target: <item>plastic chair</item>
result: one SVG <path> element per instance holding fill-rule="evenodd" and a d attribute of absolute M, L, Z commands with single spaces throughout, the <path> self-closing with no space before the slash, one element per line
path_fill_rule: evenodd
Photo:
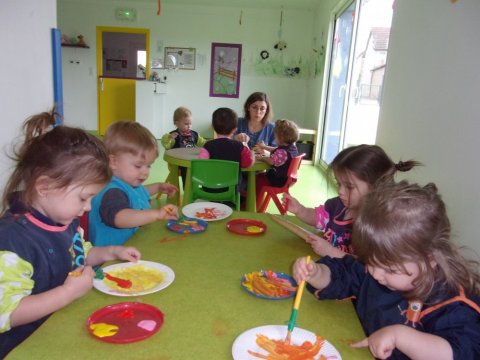
<path fill-rule="evenodd" d="M 84 231 L 84 232 L 83 236 L 85 241 L 88 241 L 89 220 L 89 214 L 88 212 L 84 212 L 84 213 L 79 219 L 79 225 Z"/>
<path fill-rule="evenodd" d="M 237 187 L 239 179 L 239 165 L 237 162 L 213 159 L 195 159 L 191 161 L 191 189 L 188 203 L 194 202 L 195 200 L 200 199 L 216 202 L 230 201 L 234 204 L 236 210 L 240 210 L 240 195 Z M 219 191 L 220 188 L 226 191 L 218 192 L 209 192 L 208 189 L 215 189 L 215 191 Z M 207 187 L 207 191 L 203 190 Z"/>
<path fill-rule="evenodd" d="M 288 178 L 284 186 L 280 187 L 266 186 L 262 186 L 259 197 L 257 199 L 257 212 L 265 213 L 269 203 L 272 198 L 278 209 L 283 216 L 287 211 L 279 199 L 277 195 L 285 193 L 289 193 L 289 188 L 297 182 L 298 176 L 298 171 L 300 167 L 302 161 L 306 154 L 304 153 L 296 157 L 292 158 L 287 174 Z"/>

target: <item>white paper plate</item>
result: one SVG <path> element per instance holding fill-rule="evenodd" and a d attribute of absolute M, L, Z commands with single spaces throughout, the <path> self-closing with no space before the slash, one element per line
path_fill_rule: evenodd
<path fill-rule="evenodd" d="M 148 261 L 141 260 L 136 263 L 131 262 L 115 264 L 104 267 L 103 270 L 107 273 L 120 269 L 133 266 L 142 265 L 146 268 L 150 268 L 155 269 L 161 272 L 163 276 L 163 280 L 152 288 L 141 292 L 123 292 L 120 290 L 109 287 L 103 280 L 98 279 L 94 279 L 93 286 L 98 290 L 102 292 L 110 295 L 119 296 L 136 296 L 148 294 L 156 292 L 161 290 L 169 286 L 173 281 L 175 277 L 173 270 L 169 267 L 165 265 L 159 263 Z"/>
<path fill-rule="evenodd" d="M 194 202 L 183 207 L 182 212 L 184 216 L 194 218 L 200 219 L 206 221 L 214 221 L 221 220 L 227 218 L 232 214 L 233 210 L 228 206 L 224 204 L 212 202 Z M 209 215 L 212 216 L 214 217 L 209 217 Z"/>
<path fill-rule="evenodd" d="M 249 354 L 248 350 L 267 355 L 267 352 L 261 348 L 256 343 L 257 334 L 261 334 L 273 339 L 285 339 L 288 331 L 286 325 L 267 325 L 254 328 L 246 331 L 237 337 L 232 346 L 232 354 L 234 360 L 258 360 L 259 358 Z M 292 333 L 291 340 L 291 344 L 300 345 L 305 341 L 309 341 L 313 343 L 316 341 L 316 335 L 312 332 L 299 328 L 295 327 Z M 326 340 L 320 351 L 313 359 L 318 360 L 322 354 L 330 360 L 341 360 L 341 356 L 334 346 Z"/>

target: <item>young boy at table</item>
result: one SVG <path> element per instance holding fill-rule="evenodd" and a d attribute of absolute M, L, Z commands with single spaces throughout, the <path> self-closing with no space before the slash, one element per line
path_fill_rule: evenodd
<path fill-rule="evenodd" d="M 229 108 L 219 108 L 212 114 L 212 126 L 217 135 L 215 139 L 209 140 L 200 151 L 199 158 L 204 159 L 214 159 L 238 162 L 241 168 L 247 168 L 253 165 L 255 161 L 254 152 L 251 150 L 241 142 L 233 139 L 233 134 L 236 132 L 238 119 L 236 112 Z M 242 178 L 239 173 L 239 184 Z"/>
<path fill-rule="evenodd" d="M 237 129 L 238 117 L 234 110 L 227 108 L 220 108 L 215 110 L 212 116 L 212 126 L 217 135 L 215 139 L 207 141 L 204 146 L 200 151 L 199 158 L 204 159 L 215 159 L 233 161 L 238 162 L 241 168 L 246 168 L 252 166 L 255 161 L 254 154 L 248 147 L 243 145 L 242 142 L 232 139 L 233 135 Z"/>
<path fill-rule="evenodd" d="M 92 201 L 92 209 L 89 214 L 89 238 L 95 246 L 120 245 L 124 243 L 144 225 L 160 220 L 178 218 L 178 212 L 176 206 L 168 204 L 159 209 L 151 208 L 150 196 L 159 193 L 165 193 L 169 196 L 173 196 L 178 189 L 174 186 L 166 183 L 155 183 L 143 185 L 149 175 L 151 166 L 159 154 L 157 141 L 149 130 L 137 122 L 125 121 L 118 121 L 109 126 L 104 137 L 104 141 L 109 158 L 109 165 L 113 175 L 112 181 L 95 196 Z"/>
<path fill-rule="evenodd" d="M 192 130 L 192 124 L 193 120 L 192 113 L 187 107 L 179 107 L 174 111 L 173 120 L 176 129 L 162 136 L 161 143 L 166 150 L 174 148 L 183 148 L 202 147 L 207 141 L 200 135 L 196 131 Z M 182 178 L 183 187 L 185 185 L 186 171 L 186 167 L 179 167 L 180 174 Z"/>

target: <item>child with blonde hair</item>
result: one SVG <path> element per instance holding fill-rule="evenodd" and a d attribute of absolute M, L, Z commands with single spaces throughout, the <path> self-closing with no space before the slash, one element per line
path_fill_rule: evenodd
<path fill-rule="evenodd" d="M 173 148 L 182 148 L 201 147 L 205 144 L 206 140 L 195 131 L 191 129 L 193 120 L 192 113 L 187 107 L 179 107 L 174 111 L 173 120 L 176 129 L 162 136 L 161 142 L 166 150 Z"/>
<path fill-rule="evenodd" d="M 358 348 L 368 346 L 374 357 L 382 359 L 480 359 L 480 275 L 478 271 L 478 261 L 468 260 L 460 255 L 459 250 L 450 239 L 450 224 L 444 204 L 432 183 L 424 187 L 402 181 L 398 184 L 386 183 L 367 195 L 356 219 L 353 234 L 353 245 L 357 258 L 349 255 L 342 258 L 325 257 L 314 263 L 306 263 L 306 258 L 297 259 L 293 267 L 293 275 L 297 282 L 308 281 L 307 289 L 319 299 L 341 299 L 351 297 L 356 297 L 356 311 L 367 337 L 351 346 Z"/>
<path fill-rule="evenodd" d="M 111 175 L 108 165 L 108 158 L 103 144 L 100 140 L 80 129 L 55 124 L 55 111 L 34 115 L 24 123 L 25 142 L 14 152 L 16 166 L 4 190 L 0 230 L 0 358 L 4 358 L 11 350 L 34 332 L 51 314 L 86 294 L 92 288 L 95 271 L 91 268 L 109 260 L 120 259 L 135 262 L 140 259 L 140 252 L 133 247 L 113 246 L 100 248 L 92 246 L 83 240 L 83 229 L 79 228 L 79 217 L 90 210 L 92 197 L 110 180 Z M 79 276 L 68 276 L 71 271 L 77 272 Z"/>
<path fill-rule="evenodd" d="M 351 240 L 352 227 L 365 196 L 379 184 L 383 182 L 393 182 L 396 171 L 405 172 L 421 164 L 413 160 L 394 163 L 381 147 L 374 145 L 367 145 L 363 144 L 344 149 L 335 157 L 329 167 L 329 173 L 332 171 L 338 185 L 338 196 L 327 200 L 324 205 L 313 208 L 308 208 L 302 205 L 291 194 L 284 194 L 283 200 L 289 210 L 305 223 L 316 227 L 320 231 L 324 231 L 323 236 L 311 235 L 309 241 L 314 251 L 321 256 L 341 257 L 348 253 L 352 253 Z"/>
<path fill-rule="evenodd" d="M 297 125 L 292 121 L 285 119 L 280 119 L 275 122 L 274 133 L 275 142 L 279 145 L 270 153 L 270 156 L 256 155 L 257 159 L 267 163 L 273 167 L 266 172 L 257 174 L 256 179 L 256 190 L 257 204 L 261 204 L 262 200 L 262 187 L 267 186 L 280 187 L 284 186 L 288 178 L 287 174 L 289 169 L 292 158 L 299 156 L 296 144 L 299 137 L 299 133 Z"/>
<path fill-rule="evenodd" d="M 192 113 L 187 107 L 179 107 L 174 111 L 173 120 L 176 129 L 162 136 L 161 141 L 163 147 L 167 150 L 174 148 L 187 148 L 202 147 L 207 141 L 200 135 L 196 131 L 192 130 L 192 124 L 193 120 Z M 186 167 L 179 167 L 180 174 L 182 179 L 183 186 L 185 186 L 186 176 Z"/>
<path fill-rule="evenodd" d="M 176 206 L 168 204 L 159 209 L 151 208 L 150 197 L 155 194 L 164 193 L 172 197 L 178 189 L 173 185 L 159 182 L 143 185 L 150 173 L 150 168 L 159 155 L 157 141 L 151 132 L 139 123 L 127 121 L 119 121 L 110 125 L 105 133 L 104 140 L 109 158 L 109 165 L 113 175 L 112 181 L 94 197 L 89 215 L 89 236 L 93 244 L 100 246 L 123 244 L 144 225 L 160 220 L 179 218 Z"/>

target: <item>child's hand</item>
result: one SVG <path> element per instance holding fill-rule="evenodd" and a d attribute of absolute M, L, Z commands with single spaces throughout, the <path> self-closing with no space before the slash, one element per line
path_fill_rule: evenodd
<path fill-rule="evenodd" d="M 260 141 L 254 146 L 252 150 L 257 153 L 262 154 L 264 154 L 265 147 L 265 143 L 262 141 Z"/>
<path fill-rule="evenodd" d="M 82 266 L 69 273 L 63 285 L 68 297 L 72 301 L 81 297 L 87 293 L 93 286 L 93 280 L 95 273 L 91 266 Z"/>
<path fill-rule="evenodd" d="M 352 348 L 360 348 L 368 346 L 372 354 L 375 358 L 384 359 L 390 357 L 393 351 L 396 347 L 396 340 L 395 331 L 397 327 L 403 325 L 394 325 L 390 326 L 387 326 L 371 334 L 370 337 L 364 339 L 358 342 L 351 344 Z"/>
<path fill-rule="evenodd" d="M 302 205 L 294 197 L 287 193 L 284 193 L 282 198 L 282 202 L 284 206 L 288 209 L 288 211 L 294 214 L 297 214 L 301 209 Z"/>
<path fill-rule="evenodd" d="M 168 183 L 160 183 L 159 186 L 159 192 L 164 193 L 166 193 L 168 197 L 172 197 L 178 190 L 179 189 L 175 186 Z"/>
<path fill-rule="evenodd" d="M 159 219 L 166 219 L 164 220 L 172 219 L 177 220 L 178 218 L 178 211 L 177 207 L 171 204 L 168 204 L 164 206 L 159 210 Z"/>
<path fill-rule="evenodd" d="M 169 134 L 170 138 L 175 139 L 178 135 L 178 133 L 174 132 Z"/>
<path fill-rule="evenodd" d="M 116 246 L 113 251 L 115 258 L 132 262 L 136 262 L 141 259 L 141 254 L 138 249 L 134 248 L 135 247 Z"/>
<path fill-rule="evenodd" d="M 293 277 L 299 285 L 301 281 L 307 281 L 317 273 L 318 271 L 316 264 L 314 262 L 306 263 L 306 257 L 301 257 L 303 258 L 298 258 L 295 262 L 293 266 Z"/>

